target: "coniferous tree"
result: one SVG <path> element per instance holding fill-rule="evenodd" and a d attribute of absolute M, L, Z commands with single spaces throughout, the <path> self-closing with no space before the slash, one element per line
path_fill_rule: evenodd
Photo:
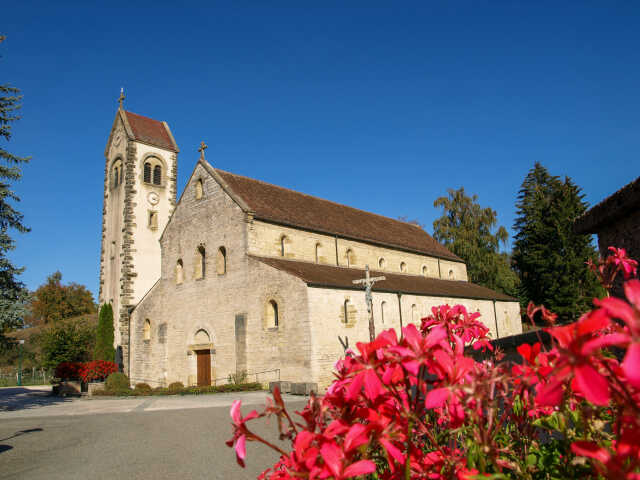
<path fill-rule="evenodd" d="M 23 269 L 14 266 L 7 256 L 8 252 L 15 248 L 14 240 L 10 237 L 10 231 L 15 230 L 22 233 L 30 230 L 22 223 L 23 215 L 13 208 L 12 202 L 16 202 L 20 200 L 12 190 L 11 183 L 19 180 L 22 176 L 20 165 L 29 161 L 29 157 L 19 157 L 5 150 L 0 143 L 0 343 L 4 340 L 3 332 L 21 325 L 28 293 L 23 284 L 17 277 L 22 273 Z M 3 83 L 0 87 L 0 138 L 7 142 L 11 139 L 12 124 L 21 117 L 16 113 L 21 107 L 22 96 L 19 89 Z M 6 38 L 0 34 L 0 44 Z"/>
<path fill-rule="evenodd" d="M 114 336 L 113 311 L 110 302 L 102 305 L 100 310 L 98 324 L 96 334 L 96 343 L 94 353 L 94 360 L 115 361 Z"/>
<path fill-rule="evenodd" d="M 525 178 L 519 193 L 517 205 L 517 217 L 514 227 L 516 231 L 513 256 L 514 264 L 521 281 L 519 289 L 521 301 L 524 306 L 530 301 L 544 305 L 559 315 L 561 320 L 570 321 L 589 308 L 593 298 L 603 293 L 595 277 L 586 266 L 587 259 L 598 257 L 589 235 L 575 234 L 573 227 L 574 220 L 587 210 L 580 188 L 567 177 L 563 180 L 550 174 L 540 163 L 536 163 Z"/>
<path fill-rule="evenodd" d="M 467 196 L 462 186 L 459 190 L 448 189 L 448 196 L 435 199 L 434 206 L 444 208 L 443 215 L 433 222 L 434 238 L 445 245 L 454 253 L 466 261 L 468 274 L 472 282 L 512 295 L 516 295 L 518 278 L 510 266 L 510 259 L 507 253 L 500 251 L 500 245 L 505 246 L 509 234 L 503 226 L 497 227 L 497 214 L 493 209 L 481 207 L 477 201 L 477 195 Z"/>

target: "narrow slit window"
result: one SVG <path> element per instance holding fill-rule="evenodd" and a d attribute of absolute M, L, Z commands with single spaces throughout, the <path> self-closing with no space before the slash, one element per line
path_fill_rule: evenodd
<path fill-rule="evenodd" d="M 146 319 L 144 323 L 143 330 L 143 337 L 145 341 L 149 341 L 151 337 L 151 324 L 149 319 Z"/>
<path fill-rule="evenodd" d="M 160 165 L 156 165 L 153 170 L 153 184 L 156 185 L 161 185 L 162 181 L 162 168 Z"/>
<path fill-rule="evenodd" d="M 217 262 L 217 274 L 220 275 L 224 275 L 226 272 L 227 267 L 226 262 L 226 251 L 225 247 L 220 247 L 218 250 L 216 264 Z"/>
<path fill-rule="evenodd" d="M 322 248 L 320 243 L 317 243 L 315 247 L 315 259 L 316 263 L 320 263 L 322 251 Z"/>
<path fill-rule="evenodd" d="M 385 314 L 386 302 L 384 301 L 382 302 L 381 303 L 381 323 L 384 324 L 385 322 Z"/>
<path fill-rule="evenodd" d="M 195 187 L 195 197 L 197 201 L 203 197 L 203 184 L 202 179 L 198 179 L 196 182 Z"/>
<path fill-rule="evenodd" d="M 176 266 L 176 284 L 182 284 L 184 280 L 184 270 L 183 263 L 182 259 L 178 259 Z"/>
<path fill-rule="evenodd" d="M 344 319 L 343 323 L 348 323 L 348 310 L 349 300 L 345 300 L 344 303 L 343 307 L 344 311 Z"/>
<path fill-rule="evenodd" d="M 407 271 L 407 266 L 405 262 L 401 262 L 400 266 L 400 270 L 402 273 L 406 273 Z"/>
<path fill-rule="evenodd" d="M 151 165 L 148 161 L 144 165 L 144 172 L 143 179 L 145 183 L 151 183 Z"/>
<path fill-rule="evenodd" d="M 158 228 L 158 212 L 156 211 L 149 211 L 149 215 L 148 226 L 150 229 L 154 230 Z"/>
<path fill-rule="evenodd" d="M 267 324 L 268 328 L 278 328 L 279 324 L 279 316 L 278 305 L 274 300 L 270 300 L 267 305 Z"/>
<path fill-rule="evenodd" d="M 198 265 L 197 278 L 204 278 L 206 273 L 206 254 L 204 246 L 199 246 L 198 249 Z"/>
<path fill-rule="evenodd" d="M 280 256 L 285 257 L 286 253 L 286 243 L 287 237 L 284 235 L 282 235 L 280 239 Z"/>

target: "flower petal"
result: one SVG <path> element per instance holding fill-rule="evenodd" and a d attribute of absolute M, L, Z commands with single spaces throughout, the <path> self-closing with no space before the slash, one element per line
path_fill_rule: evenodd
<path fill-rule="evenodd" d="M 425 408 L 429 409 L 442 407 L 446 401 L 449 397 L 450 393 L 448 388 L 440 388 L 434 389 L 428 392 L 425 399 Z"/>
<path fill-rule="evenodd" d="M 603 463 L 605 463 L 609 460 L 610 456 L 609 452 L 605 449 L 600 447 L 593 442 L 583 441 L 577 441 L 571 444 L 571 448 L 572 452 L 579 456 L 587 457 L 592 458 L 598 460 Z"/>
<path fill-rule="evenodd" d="M 628 349 L 622 364 L 622 369 L 629 383 L 636 388 L 640 388 L 640 343 L 632 343 Z"/>
<path fill-rule="evenodd" d="M 240 411 L 241 405 L 241 401 L 239 400 L 235 400 L 232 404 L 230 411 L 230 413 L 231 417 L 235 424 L 239 424 L 240 423 L 242 419 Z"/>
<path fill-rule="evenodd" d="M 609 404 L 610 394 L 607 379 L 599 373 L 590 365 L 583 364 L 574 368 L 575 377 L 578 388 L 583 393 L 587 400 L 596 405 L 603 406 Z"/>
<path fill-rule="evenodd" d="M 345 469 L 343 474 L 344 478 L 349 478 L 374 472 L 376 469 L 375 463 L 370 460 L 361 460 L 350 465 Z"/>
<path fill-rule="evenodd" d="M 235 449 L 237 458 L 237 462 L 244 467 L 244 460 L 246 457 L 246 435 L 241 435 L 236 442 Z"/>

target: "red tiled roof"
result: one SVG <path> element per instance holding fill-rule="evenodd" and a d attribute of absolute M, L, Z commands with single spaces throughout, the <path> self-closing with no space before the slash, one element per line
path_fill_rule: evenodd
<path fill-rule="evenodd" d="M 601 227 L 637 210 L 640 206 L 640 177 L 623 187 L 593 207 L 575 220 L 574 227 L 577 233 L 598 233 Z"/>
<path fill-rule="evenodd" d="M 436 241 L 420 227 L 404 222 L 357 209 L 242 176 L 215 169 L 233 192 L 241 198 L 254 213 L 256 218 L 291 226 L 391 247 L 461 262 L 462 260 Z"/>
<path fill-rule="evenodd" d="M 159 121 L 140 115 L 131 112 L 125 111 L 127 119 L 136 140 L 171 151 L 178 151 L 173 141 L 163 122 Z"/>
<path fill-rule="evenodd" d="M 379 292 L 389 292 L 453 298 L 461 298 L 506 301 L 518 301 L 515 299 L 502 293 L 494 291 L 485 287 L 464 281 L 443 280 L 429 277 L 373 271 L 372 276 L 384 275 L 387 279 L 375 283 L 372 290 Z M 273 258 L 250 256 L 253 258 L 276 269 L 286 272 L 299 278 L 310 286 L 350 289 L 363 289 L 353 284 L 353 280 L 364 278 L 364 270 L 350 268 Z"/>

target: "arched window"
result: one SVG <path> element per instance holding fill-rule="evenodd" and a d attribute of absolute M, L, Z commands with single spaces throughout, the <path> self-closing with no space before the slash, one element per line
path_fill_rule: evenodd
<path fill-rule="evenodd" d="M 198 200 L 202 198 L 203 196 L 203 184 L 202 179 L 198 179 L 196 182 L 195 187 L 195 198 Z"/>
<path fill-rule="evenodd" d="M 320 243 L 316 243 L 315 248 L 315 259 L 316 263 L 320 263 L 322 251 L 322 247 Z"/>
<path fill-rule="evenodd" d="M 450 280 L 454 280 L 454 271 L 451 269 L 448 274 Z"/>
<path fill-rule="evenodd" d="M 347 299 L 344 300 L 343 311 L 344 318 L 343 322 L 345 323 L 348 323 L 349 304 L 349 300 Z"/>
<path fill-rule="evenodd" d="M 423 266 L 422 269 L 422 274 L 423 276 L 427 276 L 428 274 L 428 270 L 427 266 Z"/>
<path fill-rule="evenodd" d="M 113 164 L 111 175 L 111 187 L 114 188 L 118 187 L 122 182 L 123 177 L 122 162 L 118 158 Z"/>
<path fill-rule="evenodd" d="M 382 301 L 381 304 L 381 323 L 384 324 L 385 322 L 385 317 L 386 301 Z"/>
<path fill-rule="evenodd" d="M 378 264 L 379 268 L 382 270 L 384 270 L 386 266 L 386 260 L 384 258 L 380 258 Z"/>
<path fill-rule="evenodd" d="M 179 259 L 177 260 L 176 269 L 176 284 L 182 284 L 184 280 L 183 260 Z"/>
<path fill-rule="evenodd" d="M 418 320 L 417 306 L 414 303 L 411 307 L 411 315 L 412 323 L 416 324 Z"/>
<path fill-rule="evenodd" d="M 408 272 L 407 271 L 407 266 L 405 262 L 401 262 L 400 265 L 400 271 L 404 273 Z"/>
<path fill-rule="evenodd" d="M 349 248 L 346 252 L 346 257 L 347 267 L 355 266 L 354 265 L 354 258 L 353 251 L 350 249 Z"/>
<path fill-rule="evenodd" d="M 160 165 L 156 165 L 153 170 L 153 184 L 156 185 L 161 185 L 162 181 L 162 168 Z"/>
<path fill-rule="evenodd" d="M 151 183 L 151 172 L 152 166 L 151 168 L 151 163 L 147 162 L 145 162 L 144 166 L 144 170 L 143 179 L 145 183 Z"/>
<path fill-rule="evenodd" d="M 225 247 L 222 246 L 218 249 L 216 261 L 216 266 L 217 274 L 220 275 L 224 275 L 226 272 L 227 265 L 226 264 L 226 251 Z"/>
<path fill-rule="evenodd" d="M 201 279 L 205 277 L 206 269 L 206 254 L 204 246 L 200 245 L 197 249 L 195 279 Z"/>
<path fill-rule="evenodd" d="M 270 300 L 267 304 L 267 313 L 266 318 L 267 324 L 267 328 L 278 328 L 279 324 L 279 317 L 278 306 L 275 300 Z"/>
<path fill-rule="evenodd" d="M 282 235 L 280 239 L 280 256 L 285 257 L 286 253 L 286 243 L 288 239 L 287 238 L 285 235 Z"/>
<path fill-rule="evenodd" d="M 151 324 L 149 319 L 146 319 L 143 326 L 143 338 L 145 341 L 149 341 L 151 337 Z"/>

